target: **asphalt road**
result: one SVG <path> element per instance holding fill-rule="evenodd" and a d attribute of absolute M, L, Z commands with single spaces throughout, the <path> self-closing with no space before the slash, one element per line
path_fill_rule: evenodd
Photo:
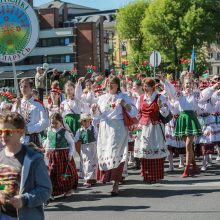
<path fill-rule="evenodd" d="M 111 191 L 111 184 L 104 185 L 100 184 L 89 189 L 85 188 L 82 184 L 82 180 L 80 180 L 78 191 L 68 198 L 60 198 L 49 204 L 45 209 L 46 220 L 93 220 L 97 219 L 110 220 L 146 220 L 160 220 L 164 219 L 171 220 L 220 220 L 220 163 L 218 163 L 213 160 L 213 166 L 204 173 L 201 173 L 193 177 L 182 179 L 181 177 L 182 171 L 177 169 L 172 173 L 166 174 L 165 178 L 160 184 L 148 185 L 142 182 L 142 179 L 137 171 L 129 170 L 129 175 L 126 179 L 125 184 L 120 186 L 120 197 L 111 197 L 109 192 Z"/>

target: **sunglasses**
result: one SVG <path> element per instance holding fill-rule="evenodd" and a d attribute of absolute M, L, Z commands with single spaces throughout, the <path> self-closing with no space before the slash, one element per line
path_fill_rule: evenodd
<path fill-rule="evenodd" d="M 3 133 L 7 134 L 5 135 L 8 136 L 12 137 L 13 135 L 13 133 L 19 132 L 23 130 L 24 129 L 0 129 L 0 137 Z"/>
<path fill-rule="evenodd" d="M 220 80 L 220 76 L 219 78 L 215 78 L 213 79 L 217 81 L 218 80 Z"/>

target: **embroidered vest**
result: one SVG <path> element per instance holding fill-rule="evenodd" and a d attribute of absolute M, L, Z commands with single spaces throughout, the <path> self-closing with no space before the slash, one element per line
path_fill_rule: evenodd
<path fill-rule="evenodd" d="M 140 97 L 140 111 L 139 109 L 140 115 L 140 124 L 145 125 L 147 125 L 150 121 L 153 124 L 157 124 L 159 120 L 159 107 L 157 102 L 158 100 L 158 96 L 156 96 L 156 97 L 152 103 L 148 104 L 144 99 L 144 95 L 143 93 Z"/>
<path fill-rule="evenodd" d="M 96 141 L 95 136 L 94 127 L 92 126 L 91 130 L 89 129 L 85 129 L 87 130 L 82 129 L 80 132 L 80 139 L 82 142 L 82 144 L 87 144 L 93 142 L 95 142 Z"/>
<path fill-rule="evenodd" d="M 48 137 L 50 145 L 50 148 L 57 149 L 62 148 L 66 148 L 68 147 L 68 143 L 65 137 L 65 133 L 66 131 L 63 127 L 60 131 L 56 132 L 50 129 L 48 132 Z"/>

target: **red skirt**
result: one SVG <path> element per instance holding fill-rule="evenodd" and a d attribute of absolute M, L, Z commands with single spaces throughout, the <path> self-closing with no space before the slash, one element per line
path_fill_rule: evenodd
<path fill-rule="evenodd" d="M 141 159 L 142 171 L 142 173 L 141 173 L 144 178 L 145 181 L 156 181 L 164 178 L 164 158 L 161 158 L 157 159 Z"/>
<path fill-rule="evenodd" d="M 48 168 L 49 176 L 50 176 L 53 188 L 53 192 L 52 195 L 55 196 L 61 195 L 73 189 L 77 189 L 78 183 L 78 176 L 77 171 L 74 160 L 68 161 L 68 159 L 69 149 L 64 149 L 62 150 L 55 150 L 47 153 L 48 161 Z"/>
<path fill-rule="evenodd" d="M 120 163 L 120 164 L 117 168 L 106 171 L 102 171 L 98 169 L 100 168 L 98 166 L 97 175 L 97 181 L 104 183 L 108 182 L 115 181 L 119 182 L 123 180 L 122 176 L 124 165 L 126 163 L 122 162 L 124 163 Z"/>

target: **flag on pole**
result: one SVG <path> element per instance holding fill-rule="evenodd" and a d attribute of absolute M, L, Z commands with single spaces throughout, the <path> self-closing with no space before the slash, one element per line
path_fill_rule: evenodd
<path fill-rule="evenodd" d="M 196 69 L 195 58 L 195 50 L 193 45 L 193 48 L 191 56 L 190 68 L 189 73 L 194 74 Z"/>

